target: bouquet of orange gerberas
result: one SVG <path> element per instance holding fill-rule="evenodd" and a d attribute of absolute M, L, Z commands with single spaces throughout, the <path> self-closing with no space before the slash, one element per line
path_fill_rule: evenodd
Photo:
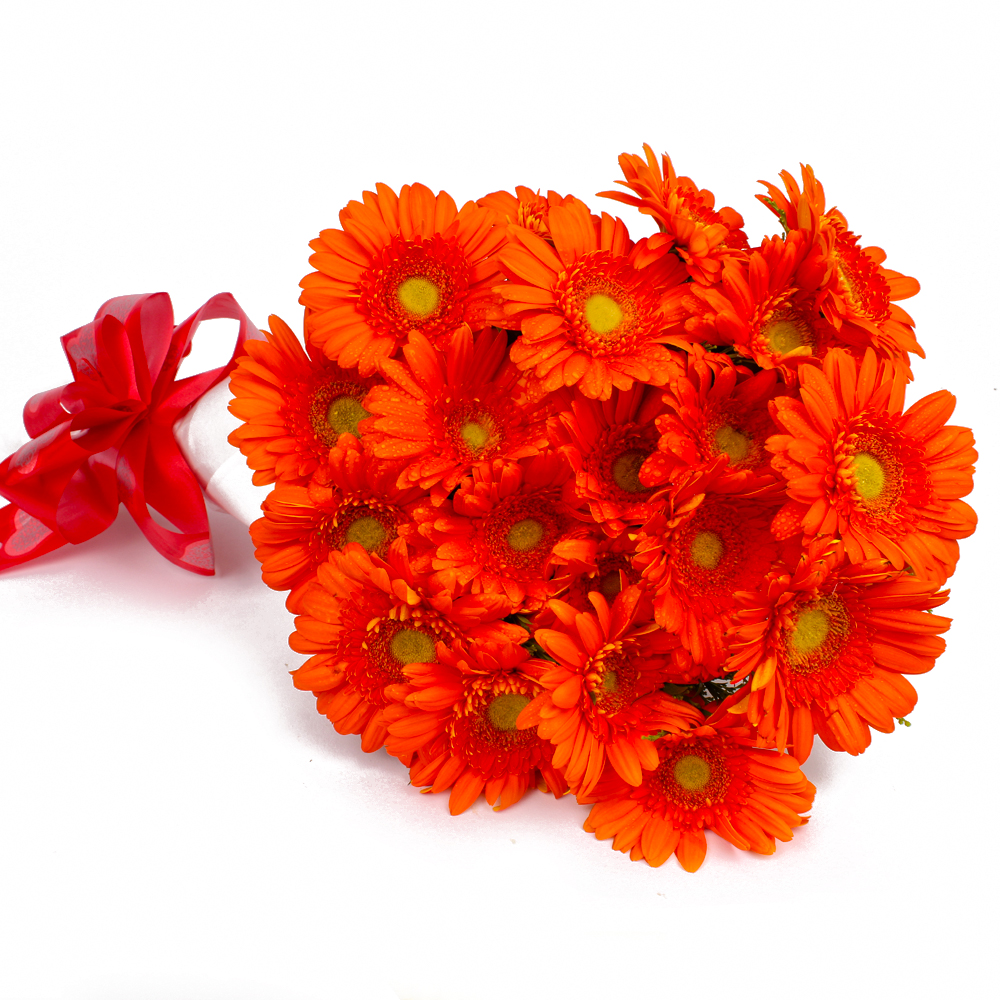
<path fill-rule="evenodd" d="M 366 193 L 312 243 L 314 271 L 302 280 L 306 346 L 275 316 L 265 341 L 252 341 L 232 377 L 232 412 L 245 423 L 229 439 L 244 452 L 257 484 L 275 484 L 251 530 L 264 578 L 297 616 L 289 645 L 309 658 L 292 675 L 341 734 L 359 734 L 365 751 L 387 748 L 426 792 L 448 791 L 455 815 L 479 798 L 504 809 L 535 788 L 593 805 L 584 828 L 657 866 L 672 854 L 690 872 L 704 859 L 708 828 L 739 848 L 769 854 L 803 822 L 816 790 L 800 770 L 817 736 L 831 749 L 857 755 L 914 709 L 916 694 L 906 675 L 928 671 L 944 648 L 944 585 L 977 518 L 967 503 L 976 455 L 970 430 L 947 425 L 955 397 L 938 391 L 903 410 L 909 352 L 921 354 L 910 317 L 895 303 L 918 292 L 917 281 L 884 267 L 884 251 L 862 245 L 808 168 L 758 196 L 779 218 L 784 233 L 751 248 L 741 218 L 647 151 L 620 157 L 626 191 L 604 193 L 655 219 L 660 231 L 633 242 L 621 220 L 553 192 L 497 192 L 462 207 L 418 184 Z"/>

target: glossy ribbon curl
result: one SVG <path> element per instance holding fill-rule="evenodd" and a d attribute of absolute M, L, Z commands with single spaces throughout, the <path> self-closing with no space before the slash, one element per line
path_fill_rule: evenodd
<path fill-rule="evenodd" d="M 204 575 L 214 574 L 214 557 L 202 489 L 175 442 L 172 425 L 208 390 L 229 375 L 254 328 L 231 294 L 216 295 L 175 328 L 171 302 L 166 292 L 113 298 L 100 307 L 93 321 L 60 338 L 74 378 L 69 384 L 33 396 L 24 407 L 24 425 L 32 439 L 0 465 L 0 494 L 12 502 L 0 510 L 0 569 L 23 563 L 69 543 L 78 544 L 102 532 L 113 522 L 122 503 L 155 549 L 177 566 Z M 233 356 L 225 366 L 176 381 L 176 375 L 200 322 L 218 318 L 236 319 L 241 324 Z M 178 530 L 171 530 L 154 519 L 151 508 Z"/>

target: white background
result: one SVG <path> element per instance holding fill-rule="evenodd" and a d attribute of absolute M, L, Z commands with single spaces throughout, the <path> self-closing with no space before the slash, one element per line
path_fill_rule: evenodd
<path fill-rule="evenodd" d="M 974 427 L 982 455 L 973 502 L 983 520 L 954 577 L 948 652 L 924 678 L 911 728 L 876 738 L 861 759 L 816 752 L 805 769 L 818 786 L 813 821 L 770 859 L 742 853 L 715 839 L 698 874 L 632 863 L 580 829 L 586 809 L 537 794 L 504 814 L 479 805 L 451 819 L 445 796 L 419 796 L 397 762 L 337 735 L 286 675 L 302 660 L 284 645 L 292 620 L 260 580 L 245 529 L 223 514 L 213 519 L 219 575 L 194 577 L 160 559 L 124 513 L 104 536 L 0 576 L 0 999 L 5 1000 L 466 1000 L 722 996 L 761 997 L 994 996 L 998 731 L 996 725 L 997 270 L 995 18 L 985 4 L 807 3 L 428 3 L 401 4 L 19 4 L 5 10 L 0 57 L 0 441 L 5 455 L 20 442 L 23 401 L 69 378 L 58 340 L 116 294 L 168 290 L 180 320 L 216 291 L 231 291 L 258 325 L 273 311 L 298 326 L 297 280 L 309 270 L 307 242 L 366 187 L 420 180 L 463 201 L 517 183 L 589 198 L 617 178 L 616 155 L 648 143 L 745 217 L 752 242 L 777 228 L 753 196 L 757 180 L 809 161 L 854 228 L 924 286 L 910 308 L 927 353 L 908 401 L 945 386 L 960 398 L 953 422 Z M 220 359 L 230 330 L 204 330 L 201 347 Z M 628 212 L 635 236 L 650 225 Z"/>

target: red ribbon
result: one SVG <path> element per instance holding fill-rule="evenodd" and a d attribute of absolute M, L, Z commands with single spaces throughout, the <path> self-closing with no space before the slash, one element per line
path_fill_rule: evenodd
<path fill-rule="evenodd" d="M 70 384 L 32 396 L 24 407 L 24 425 L 32 439 L 0 465 L 0 494 L 12 502 L 0 510 L 0 569 L 23 563 L 69 543 L 78 544 L 104 531 L 114 520 L 121 502 L 150 542 L 165 558 L 190 571 L 206 575 L 214 574 L 214 558 L 202 489 L 175 442 L 172 426 L 201 396 L 229 374 L 254 328 L 230 294 L 216 295 L 176 328 L 167 293 L 112 298 L 99 309 L 94 321 L 60 338 L 74 377 Z M 226 366 L 176 381 L 180 361 L 189 353 L 194 333 L 201 320 L 233 318 L 241 323 L 234 354 Z M 171 531 L 152 518 L 150 507 L 178 529 Z"/>

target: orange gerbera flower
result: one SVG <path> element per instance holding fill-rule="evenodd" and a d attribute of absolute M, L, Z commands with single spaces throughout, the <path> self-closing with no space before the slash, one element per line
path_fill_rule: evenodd
<path fill-rule="evenodd" d="M 746 719 L 765 740 L 782 748 L 788 746 L 800 762 L 809 757 L 815 733 L 832 749 L 859 755 L 871 741 L 870 727 L 891 733 L 895 719 L 907 716 L 917 701 L 916 692 L 902 674 L 927 672 L 946 646 L 939 634 L 949 628 L 950 620 L 928 612 L 948 599 L 934 584 L 889 571 L 882 559 L 855 566 L 843 564 L 841 543 L 830 539 L 813 542 L 793 572 L 770 572 L 759 591 L 737 595 L 742 605 L 731 641 L 732 655 L 727 667 L 735 672 L 735 681 L 752 675 L 751 689 L 732 696 L 727 710 Z"/>
<path fill-rule="evenodd" d="M 610 606 L 601 594 L 591 591 L 587 596 L 595 612 L 581 612 L 563 601 L 551 600 L 548 605 L 560 621 L 558 629 L 536 629 L 533 637 L 555 662 L 535 661 L 524 669 L 534 671 L 545 691 L 531 702 L 517 718 L 518 729 L 538 726 L 538 735 L 556 745 L 553 765 L 561 769 L 573 793 L 584 797 L 593 790 L 607 763 L 631 786 L 642 782 L 642 770 L 657 767 L 656 750 L 646 736 L 661 730 L 679 732 L 703 721 L 698 711 L 658 690 L 670 677 L 670 653 L 677 640 L 658 630 L 653 622 L 635 622 L 641 593 L 638 587 L 629 587 Z"/>
<path fill-rule="evenodd" d="M 374 418 L 365 424 L 366 447 L 374 456 L 401 460 L 400 485 L 416 484 L 425 490 L 439 484 L 446 495 L 474 468 L 500 458 L 513 461 L 536 453 L 546 443 L 544 415 L 517 390 L 518 370 L 507 359 L 507 336 L 502 330 L 484 330 L 474 339 L 467 325 L 455 331 L 446 355 L 434 349 L 426 338 L 414 331 L 403 351 L 407 365 L 389 359 L 382 363 L 382 372 L 392 385 L 377 386 L 364 402 Z"/>
<path fill-rule="evenodd" d="M 703 471 L 718 465 L 721 456 L 724 462 L 712 484 L 713 491 L 736 493 L 757 492 L 776 482 L 769 465 L 770 457 L 764 446 L 766 439 L 776 430 L 768 411 L 767 402 L 780 392 L 775 373 L 763 371 L 741 379 L 739 371 L 717 355 L 688 355 L 686 373 L 673 378 L 661 399 L 670 412 L 657 417 L 658 449 L 644 463 L 639 474 L 640 481 L 651 488 L 677 481 L 686 473 Z"/>
<path fill-rule="evenodd" d="M 815 178 L 812 168 L 806 164 L 802 169 L 803 189 L 787 171 L 781 171 L 785 192 L 762 180 L 769 194 L 756 196 L 777 215 L 788 232 L 801 232 L 807 240 L 806 255 L 795 271 L 794 284 L 807 293 L 816 292 L 816 307 L 835 329 L 839 338 L 858 349 L 870 346 L 882 357 L 895 359 L 909 375 L 907 352 L 925 355 L 914 336 L 912 318 L 892 302 L 912 297 L 920 290 L 916 279 L 882 267 L 887 254 L 879 247 L 859 247 L 859 237 L 849 230 L 846 218 L 836 208 L 826 211 L 823 187 Z"/>
<path fill-rule="evenodd" d="M 389 706 L 384 713 L 389 724 L 388 751 L 404 759 L 417 754 L 409 772 L 413 786 L 428 786 L 431 792 L 450 790 L 449 808 L 452 815 L 460 814 L 482 794 L 497 810 L 509 807 L 540 783 L 558 797 L 566 792 L 566 783 L 552 765 L 553 748 L 532 729 L 518 729 L 515 722 L 521 710 L 541 691 L 539 684 L 518 669 L 530 656 L 520 645 L 491 646 L 481 642 L 466 645 L 456 640 L 451 647 L 438 644 L 436 663 L 411 664 L 403 669 L 410 684 L 393 692 L 403 703 Z"/>
<path fill-rule="evenodd" d="M 861 364 L 843 350 L 833 349 L 824 360 L 822 369 L 814 365 L 802 368 L 801 400 L 783 396 L 771 401 L 773 418 L 784 432 L 769 439 L 766 447 L 775 454 L 771 464 L 786 478 L 789 499 L 774 521 L 774 532 L 780 537 L 840 534 L 849 560 L 857 563 L 883 555 L 898 570 L 909 564 L 921 578 L 942 582 L 953 572 L 958 555 L 957 539 L 969 536 L 976 527 L 976 513 L 960 499 L 971 491 L 976 454 L 970 429 L 944 425 L 955 407 L 955 396 L 945 391 L 934 392 L 902 412 L 906 376 L 889 363 L 877 361 L 873 351 L 867 351 Z"/>
<path fill-rule="evenodd" d="M 470 586 L 474 592 L 504 593 L 517 610 L 536 610 L 548 598 L 565 589 L 574 575 L 592 566 L 597 543 L 572 507 L 571 470 L 559 454 L 547 453 L 514 465 L 497 459 L 489 466 L 476 466 L 471 477 L 464 480 L 451 501 L 446 501 L 429 513 L 420 531 L 438 547 L 431 564 L 438 571 L 433 579 L 446 586 Z"/>
<path fill-rule="evenodd" d="M 815 293 L 803 293 L 792 283 L 810 245 L 802 232 L 792 231 L 786 239 L 775 238 L 765 239 L 760 248 L 754 249 L 747 260 L 729 259 L 724 262 L 720 285 L 708 287 L 692 286 L 693 300 L 688 303 L 694 313 L 684 324 L 688 333 L 704 341 L 730 345 L 764 369 L 777 369 L 786 383 L 797 386 L 797 368 L 808 357 L 823 357 L 830 346 L 838 344 L 855 350 L 822 315 Z"/>
<path fill-rule="evenodd" d="M 651 500 L 654 491 L 640 482 L 638 472 L 655 447 L 658 435 L 653 421 L 663 409 L 660 392 L 644 385 L 636 385 L 630 390 L 614 390 L 609 400 L 599 401 L 576 396 L 569 407 L 558 415 L 562 433 L 553 436 L 553 443 L 560 443 L 575 473 L 577 495 L 588 504 L 591 515 L 611 535 L 620 534 L 628 524 L 636 524 L 647 520 L 658 508 Z"/>
<path fill-rule="evenodd" d="M 382 711 L 388 703 L 386 687 L 407 682 L 402 667 L 413 662 L 435 662 L 437 642 L 463 636 L 502 642 L 523 642 L 525 630 L 501 620 L 511 605 L 500 595 L 456 596 L 455 591 L 427 591 L 410 565 L 403 538 L 391 543 L 385 561 L 353 542 L 330 554 L 329 561 L 318 566 L 317 581 L 306 588 L 300 600 L 303 613 L 296 620 L 296 631 L 288 638 L 292 650 L 311 655 L 292 675 L 296 687 L 316 693 L 318 711 L 326 715 L 340 734 L 361 733 L 363 750 L 370 753 L 384 744 L 387 731 Z"/>
<path fill-rule="evenodd" d="M 552 191 L 548 191 L 546 196 L 523 186 L 516 186 L 514 195 L 504 191 L 496 191 L 476 201 L 479 206 L 493 210 L 502 224 L 520 226 L 536 234 L 543 239 L 549 239 L 548 216 L 550 207 L 561 205 L 565 201 L 573 201 L 572 196 L 565 198 Z"/>
<path fill-rule="evenodd" d="M 701 866 L 708 848 L 704 831 L 708 828 L 738 848 L 762 854 L 775 853 L 775 839 L 791 841 L 794 829 L 808 821 L 802 814 L 811 808 L 816 788 L 807 780 L 792 757 L 773 750 L 756 748 L 747 729 L 722 724 L 701 726 L 692 733 L 663 737 L 654 744 L 659 764 L 645 773 L 639 787 L 632 787 L 608 770 L 589 801 L 597 800 L 583 828 L 603 840 L 613 838 L 613 849 L 630 853 L 631 860 L 646 860 L 650 866 L 660 866 L 674 853 L 685 871 L 694 872 Z"/>
<path fill-rule="evenodd" d="M 722 663 L 726 655 L 725 633 L 730 623 L 728 612 L 734 605 L 733 592 L 753 588 L 768 570 L 778 551 L 769 527 L 775 509 L 773 505 L 704 492 L 705 484 L 694 477 L 671 500 L 671 506 L 651 519 L 637 535 L 634 564 L 655 591 L 654 603 L 656 623 L 678 635 L 697 663 L 713 668 Z"/>
<path fill-rule="evenodd" d="M 663 344 L 672 339 L 665 331 L 670 324 L 666 304 L 686 277 L 680 261 L 667 255 L 644 267 L 637 266 L 645 247 L 640 245 L 635 252 L 623 222 L 604 213 L 598 225 L 580 200 L 568 200 L 550 208 L 548 221 L 552 245 L 524 227 L 508 226 L 509 245 L 500 252 L 500 261 L 512 281 L 496 290 L 505 300 L 506 315 L 520 321 L 522 335 L 511 347 L 511 359 L 523 370 L 533 371 L 548 391 L 576 384 L 584 395 L 596 399 L 609 399 L 612 388 L 630 389 L 635 381 L 664 384 L 673 363 Z"/>
<path fill-rule="evenodd" d="M 492 288 L 501 280 L 494 256 L 504 242 L 504 227 L 495 225 L 495 214 L 468 201 L 459 212 L 451 197 L 443 192 L 436 196 L 423 184 L 404 185 L 398 195 L 381 183 L 374 192 L 364 192 L 364 204 L 352 200 L 339 216 L 343 230 L 327 229 L 309 244 L 315 252 L 309 262 L 317 269 L 301 281 L 307 339 L 345 367 L 356 367 L 364 376 L 376 372 L 380 359 L 394 356 L 411 331 L 418 330 L 433 342 L 465 323 L 478 330 L 504 317 Z"/>
<path fill-rule="evenodd" d="M 558 596 L 560 600 L 580 610 L 587 610 L 589 606 L 587 595 L 592 591 L 600 592 L 609 604 L 626 588 L 636 586 L 640 589 L 641 597 L 636 613 L 636 620 L 651 620 L 653 616 L 652 593 L 638 570 L 633 567 L 632 560 L 635 550 L 635 543 L 626 532 L 615 537 L 605 536 L 598 540 L 592 567 L 577 574 L 567 589 Z M 529 629 L 550 628 L 559 621 L 550 606 L 546 605 L 533 613 Z"/>
<path fill-rule="evenodd" d="M 329 454 L 329 463 L 318 470 L 308 488 L 297 486 L 278 486 L 262 503 L 263 517 L 252 524 L 250 529 L 265 584 L 276 590 L 292 590 L 287 606 L 294 611 L 297 605 L 296 592 L 315 577 L 317 567 L 328 559 L 329 552 L 352 542 L 384 558 L 395 537 L 405 537 L 411 544 L 424 542 L 415 532 L 413 509 L 426 497 L 420 489 L 397 490 L 395 484 L 399 467 L 380 462 L 363 453 L 354 435 L 344 434 Z"/>
<path fill-rule="evenodd" d="M 611 603 L 618 594 L 628 587 L 640 584 L 641 573 L 631 564 L 635 549 L 634 542 L 625 535 L 618 538 L 602 540 L 599 544 L 595 558 L 595 571 L 588 575 L 586 590 L 598 590 Z"/>
<path fill-rule="evenodd" d="M 697 282 L 709 284 L 717 281 L 722 261 L 728 255 L 748 250 L 749 244 L 742 230 L 743 218 L 732 208 L 715 209 L 714 195 L 709 190 L 699 190 L 690 178 L 677 176 L 668 155 L 662 155 L 662 171 L 649 144 L 644 144 L 645 160 L 635 154 L 621 154 L 618 162 L 626 179 L 615 182 L 631 190 L 634 195 L 612 190 L 598 195 L 635 207 L 658 222 L 663 236 L 650 238 L 649 247 L 664 252 L 674 250 L 684 262 L 691 277 Z"/>
<path fill-rule="evenodd" d="M 246 351 L 231 376 L 232 399 L 228 409 L 245 424 L 230 434 L 228 440 L 246 456 L 256 486 L 278 482 L 301 485 L 307 482 L 342 433 L 359 434 L 358 422 L 369 415 L 360 402 L 379 378 L 361 378 L 356 372 L 345 370 L 310 348 L 304 349 L 289 327 L 278 316 L 271 316 L 264 341 L 246 341 Z"/>

